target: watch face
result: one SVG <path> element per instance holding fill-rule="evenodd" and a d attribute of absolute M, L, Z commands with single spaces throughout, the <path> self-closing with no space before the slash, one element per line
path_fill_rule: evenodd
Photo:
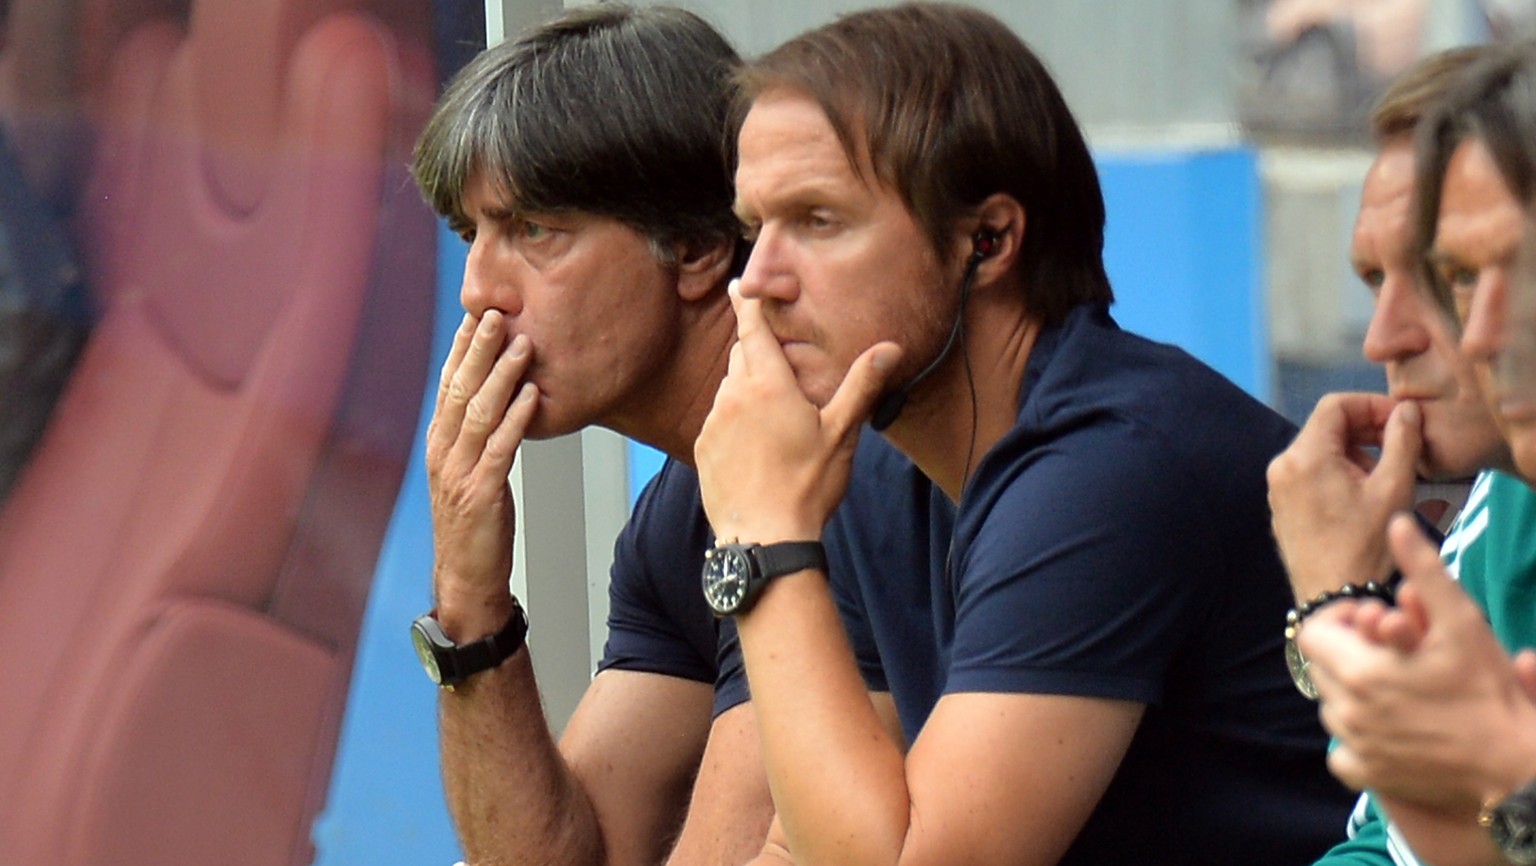
<path fill-rule="evenodd" d="M 1522 866 L 1536 865 L 1536 813 L 1526 804 L 1520 801 L 1519 793 L 1493 809 L 1488 824 L 1488 830 L 1495 843 L 1508 862 Z"/>
<path fill-rule="evenodd" d="M 441 684 L 442 680 L 439 665 L 428 636 L 419 624 L 414 624 L 411 630 L 411 637 L 413 646 L 423 666 L 432 682 Z"/>
<path fill-rule="evenodd" d="M 703 572 L 703 589 L 706 601 L 714 612 L 723 616 L 735 613 L 742 608 L 747 600 L 750 583 L 750 561 L 744 551 L 734 546 L 715 547 L 707 552 Z"/>
<path fill-rule="evenodd" d="M 1318 693 L 1309 673 L 1310 662 L 1304 656 L 1297 645 L 1295 638 L 1295 630 L 1287 627 L 1285 645 L 1285 658 L 1290 674 L 1297 689 L 1307 698 L 1313 700 L 1318 700 Z"/>

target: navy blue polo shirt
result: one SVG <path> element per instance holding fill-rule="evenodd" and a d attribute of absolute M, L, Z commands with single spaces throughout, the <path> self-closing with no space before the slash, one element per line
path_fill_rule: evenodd
<path fill-rule="evenodd" d="M 900 495 L 926 501 L 930 518 L 909 521 L 930 576 L 922 587 L 886 575 L 860 559 L 831 579 L 867 683 L 892 691 L 910 740 L 943 694 L 967 692 L 1052 694 L 1132 701 L 1147 705 L 1142 723 L 1105 795 L 1062 863 L 1212 864 L 1292 864 L 1310 862 L 1336 839 L 1353 799 L 1325 770 L 1326 739 L 1312 705 L 1295 692 L 1282 661 L 1282 627 L 1291 594 L 1269 530 L 1265 477 L 1266 464 L 1295 434 L 1290 424 L 1183 351 L 1123 332 L 1101 306 L 1091 304 L 1041 334 L 1030 354 L 1015 427 L 979 461 L 956 514 L 944 496 L 919 485 Z M 859 549 L 880 543 L 882 530 L 851 523 L 838 528 Z M 844 505 L 857 511 L 874 491 L 862 487 Z"/>

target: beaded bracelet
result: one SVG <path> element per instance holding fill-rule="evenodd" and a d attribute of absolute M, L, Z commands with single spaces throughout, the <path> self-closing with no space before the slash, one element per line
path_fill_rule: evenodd
<path fill-rule="evenodd" d="M 1310 663 L 1301 652 L 1296 642 L 1300 626 L 1309 615 L 1333 602 L 1348 599 L 1376 598 L 1390 605 L 1395 603 L 1396 591 L 1402 577 L 1400 573 L 1395 573 L 1385 581 L 1368 581 L 1364 584 L 1347 584 L 1335 590 L 1327 590 L 1287 611 L 1284 634 L 1286 662 L 1294 683 L 1299 691 L 1307 698 L 1317 701 L 1318 693 L 1308 671 Z"/>
<path fill-rule="evenodd" d="M 1287 614 L 1286 620 L 1287 628 L 1299 628 L 1300 624 L 1311 614 L 1333 602 L 1349 599 L 1375 598 L 1389 605 L 1395 603 L 1396 590 L 1402 578 L 1400 573 L 1395 573 L 1385 581 L 1368 581 L 1364 584 L 1346 584 L 1335 590 L 1326 590 L 1292 608 Z"/>

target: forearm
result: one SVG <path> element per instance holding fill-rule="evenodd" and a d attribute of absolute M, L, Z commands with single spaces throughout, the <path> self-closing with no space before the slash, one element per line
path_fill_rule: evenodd
<path fill-rule="evenodd" d="M 752 705 L 742 704 L 727 710 L 713 721 L 705 751 L 692 790 L 683 827 L 665 866 L 742 866 L 762 851 L 775 813 L 763 765 L 760 740 Z"/>
<path fill-rule="evenodd" d="M 806 572 L 774 581 L 753 610 L 738 621 L 763 746 L 765 763 L 776 807 L 795 862 L 801 866 L 876 864 L 895 864 L 899 859 L 912 814 L 902 752 L 885 730 L 868 697 L 822 574 Z"/>
<path fill-rule="evenodd" d="M 605 863 L 602 836 L 589 799 L 559 752 L 544 718 L 529 656 L 525 649 L 494 670 L 476 676 L 453 691 L 444 693 L 440 702 L 441 758 L 447 801 L 470 866 L 513 864 L 532 866 L 597 866 Z"/>

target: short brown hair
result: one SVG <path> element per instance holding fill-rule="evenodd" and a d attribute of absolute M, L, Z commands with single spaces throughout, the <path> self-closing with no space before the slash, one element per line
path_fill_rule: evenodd
<path fill-rule="evenodd" d="M 1459 47 L 1439 52 L 1421 59 L 1393 79 L 1373 109 L 1370 118 L 1371 133 L 1378 144 L 1403 135 L 1411 134 L 1429 112 L 1455 85 L 1470 66 L 1488 55 L 1488 47 L 1479 45 Z"/>
<path fill-rule="evenodd" d="M 910 3 L 851 14 L 791 40 L 741 71 L 736 118 L 737 128 L 756 97 L 779 87 L 805 93 L 822 107 L 857 172 L 859 154 L 867 154 L 878 182 L 894 190 L 924 229 L 940 256 L 947 257 L 956 222 L 994 193 L 1008 193 L 1023 205 L 1028 216 L 1019 262 L 1026 275 L 1029 309 L 1049 324 L 1058 322 L 1076 305 L 1114 299 L 1102 261 L 1105 209 L 1098 177 L 1088 147 L 1062 95 L 1039 58 L 999 20 L 974 8 L 936 3 Z"/>

